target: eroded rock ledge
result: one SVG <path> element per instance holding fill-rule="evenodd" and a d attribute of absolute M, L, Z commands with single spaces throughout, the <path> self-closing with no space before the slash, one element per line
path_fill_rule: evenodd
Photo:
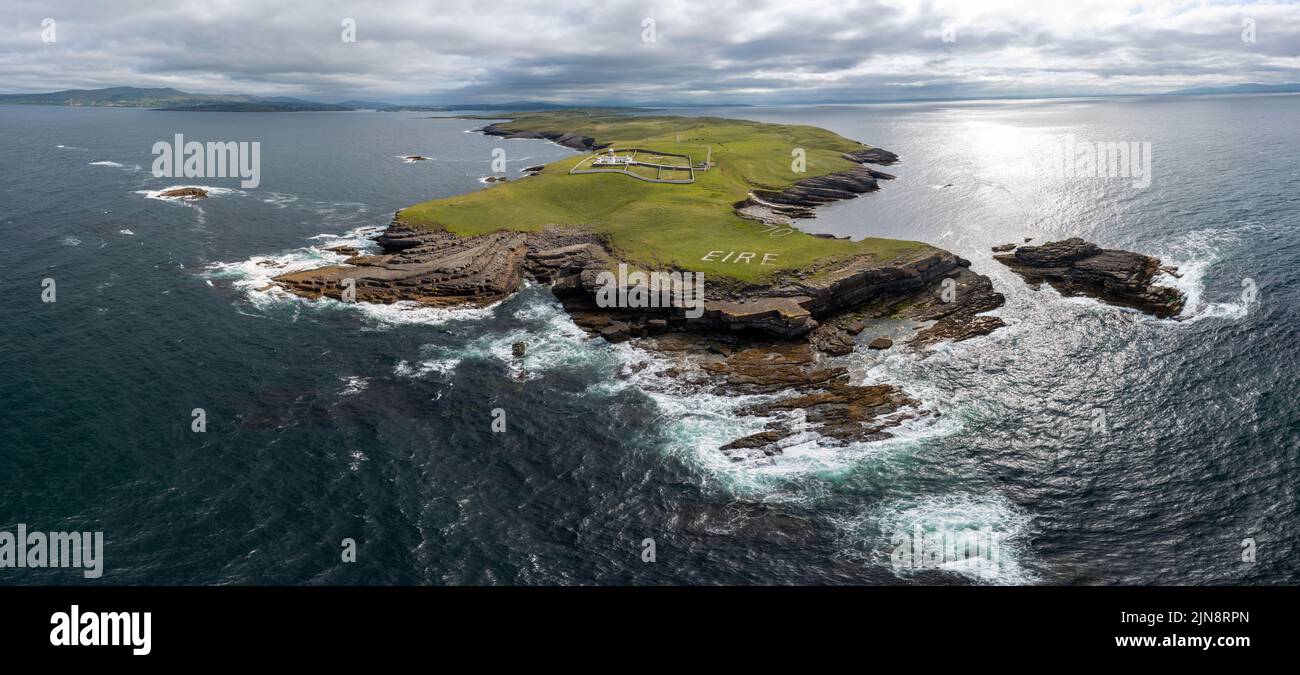
<path fill-rule="evenodd" d="M 795 219 L 815 218 L 815 208 L 826 203 L 853 198 L 879 189 L 879 180 L 893 180 L 895 176 L 870 168 L 864 164 L 892 165 L 898 161 L 897 154 L 878 148 L 864 148 L 841 155 L 847 160 L 861 164 L 846 171 L 805 178 L 782 190 L 753 190 L 748 197 L 735 205 L 736 213 L 741 216 L 766 223 L 788 225 Z"/>
<path fill-rule="evenodd" d="M 551 284 L 577 323 L 615 341 L 671 329 L 697 332 L 758 333 L 768 338 L 797 339 L 818 331 L 811 342 L 826 345 L 825 352 L 846 353 L 843 349 L 830 346 L 832 330 L 847 330 L 846 317 L 871 304 L 879 317 L 906 302 L 909 319 L 968 325 L 976 314 L 1000 306 L 1003 296 L 994 292 L 987 278 L 969 271 L 969 262 L 948 252 L 927 247 L 906 258 L 882 262 L 863 254 L 833 264 L 813 274 L 788 274 L 767 285 L 749 286 L 726 280 L 708 280 L 703 317 L 688 320 L 681 308 L 619 309 L 596 306 L 597 275 L 618 268 L 619 262 L 600 236 L 581 229 L 555 228 L 540 232 L 500 232 L 463 238 L 447 232 L 411 229 L 395 223 L 375 239 L 385 252 L 377 255 L 352 255 L 343 264 L 283 274 L 273 281 L 301 296 L 342 298 L 348 283 L 354 284 L 356 301 L 383 303 L 410 300 L 433 306 L 489 305 L 514 294 L 526 276 Z M 940 282 L 950 278 L 952 290 L 945 295 Z M 943 331 L 955 337 L 963 331 L 951 327 Z"/>
<path fill-rule="evenodd" d="M 1159 259 L 1129 251 L 1105 249 L 1079 238 L 1046 243 L 1040 246 L 1020 246 L 1011 253 L 995 255 L 995 259 L 1006 265 L 1036 288 L 1045 281 L 1063 295 L 1093 297 L 1109 304 L 1134 308 L 1164 318 L 1175 316 L 1183 309 L 1186 300 L 1183 292 L 1170 287 L 1155 285 L 1152 281 L 1162 269 Z"/>
<path fill-rule="evenodd" d="M 917 402 L 893 385 L 852 386 L 845 367 L 825 364 L 819 354 L 840 355 L 852 352 L 868 321 L 905 318 L 921 328 L 906 343 L 915 350 L 941 340 L 960 340 L 990 332 L 1002 324 L 1001 319 L 976 315 L 1003 304 L 987 278 L 971 271 L 967 260 L 929 246 L 899 260 L 879 261 L 863 254 L 809 273 L 792 273 L 761 286 L 707 280 L 703 317 L 689 320 L 681 308 L 633 309 L 596 306 L 596 274 L 617 268 L 619 262 L 600 236 L 578 228 L 555 228 L 541 232 L 501 232 L 471 237 L 412 229 L 395 223 L 374 239 L 384 251 L 376 255 L 336 251 L 349 256 L 343 264 L 279 275 L 274 282 L 301 296 L 341 298 L 350 278 L 359 302 L 388 303 L 407 300 L 435 306 L 489 305 L 512 295 L 527 277 L 549 285 L 578 326 L 613 343 L 640 337 L 644 346 L 669 357 L 686 355 L 680 366 L 660 371 L 662 378 L 695 378 L 693 385 L 734 392 L 789 395 L 738 413 L 772 418 L 765 432 L 730 442 L 722 450 L 736 459 L 770 456 L 814 433 L 831 443 L 872 440 L 888 436 L 886 429 L 916 415 Z M 874 335 L 864 334 L 863 345 Z"/>
<path fill-rule="evenodd" d="M 480 132 L 486 135 L 500 137 L 508 139 L 539 139 L 548 140 L 569 148 L 582 151 L 598 150 L 609 146 L 606 144 L 599 144 L 591 137 L 566 132 L 525 130 L 514 131 L 505 129 L 495 124 L 490 124 L 479 129 Z"/>

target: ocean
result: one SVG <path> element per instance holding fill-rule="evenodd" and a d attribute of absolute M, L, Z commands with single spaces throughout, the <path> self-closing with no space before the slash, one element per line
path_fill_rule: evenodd
<path fill-rule="evenodd" d="M 772 459 L 732 462 L 716 448 L 764 422 L 733 413 L 757 398 L 712 395 L 654 376 L 649 352 L 587 338 L 540 285 L 486 309 L 447 310 L 303 300 L 263 290 L 273 275 L 341 259 L 329 246 L 361 247 L 404 205 L 484 188 L 496 147 L 505 147 L 510 172 L 573 154 L 546 141 L 496 139 L 468 132 L 482 123 L 411 113 L 183 113 L 127 109 L 0 106 L 0 236 L 0 530 L 103 531 L 103 577 L 63 569 L 0 569 L 0 584 L 1293 584 L 1300 580 L 1300 417 L 1296 326 L 1300 324 L 1300 95 L 1263 95 L 693 109 L 668 112 L 820 126 L 902 156 L 879 192 L 823 208 L 801 227 L 813 232 L 922 240 L 964 256 L 1006 296 L 1003 330 L 918 356 L 899 349 L 839 357 L 856 382 L 898 384 L 927 410 L 886 440 L 835 448 L 812 438 Z M 990 257 L 993 244 L 1071 237 L 1154 255 L 1179 268 L 1189 307 L 1170 321 L 1030 287 Z M 261 142 L 261 185 L 241 189 L 238 179 L 170 179 L 151 176 L 151 146 L 180 132 L 188 140 Z M 996 561 L 914 571 L 891 561 L 896 534 L 992 531 L 1002 544 Z M 1076 143 L 1150 143 L 1150 181 L 1054 174 L 1051 159 L 1066 138 Z M 158 191 L 180 184 L 216 188 L 194 203 L 159 198 Z M 42 302 L 43 279 L 56 280 L 56 302 Z M 206 431 L 192 431 L 195 408 L 204 409 Z M 529 345 L 522 363 L 510 356 L 516 341 Z M 355 562 L 343 561 L 344 540 L 355 542 Z M 497 410 L 504 412 L 505 433 L 492 432 Z"/>

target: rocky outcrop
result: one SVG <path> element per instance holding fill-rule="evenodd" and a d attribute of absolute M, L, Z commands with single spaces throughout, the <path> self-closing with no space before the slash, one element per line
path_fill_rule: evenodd
<path fill-rule="evenodd" d="M 745 199 L 733 206 L 739 216 L 771 224 L 789 225 L 794 219 L 804 219 L 816 217 L 814 209 L 818 206 L 832 202 L 856 197 L 879 189 L 879 180 L 890 180 L 895 176 L 860 165 L 846 171 L 805 178 L 780 191 L 756 189 Z"/>
<path fill-rule="evenodd" d="M 667 352 L 688 351 L 698 360 L 703 353 L 701 369 L 723 393 L 762 394 L 784 393 L 789 395 L 744 408 L 736 413 L 741 416 L 757 416 L 770 419 L 765 430 L 727 442 L 719 448 L 735 461 L 780 455 L 785 447 L 815 438 L 838 444 L 884 439 L 889 436 L 888 429 L 920 414 L 919 403 L 893 385 L 850 385 L 847 368 L 823 366 L 808 343 L 792 342 L 761 344 L 750 343 L 720 348 L 706 339 L 691 344 L 685 336 L 677 335 L 647 341 L 648 348 Z"/>
<path fill-rule="evenodd" d="M 779 191 L 765 190 L 754 190 L 753 195 L 764 202 L 784 207 L 814 208 L 823 204 L 851 198 L 880 189 L 878 180 L 893 180 L 894 176 L 860 165 L 846 171 L 801 179 L 789 187 Z"/>
<path fill-rule="evenodd" d="M 609 144 L 599 144 L 591 137 L 566 132 L 505 129 L 498 124 L 492 124 L 478 129 L 482 134 L 510 139 L 544 139 L 572 149 L 584 151 L 597 150 L 607 147 Z"/>
<path fill-rule="evenodd" d="M 887 166 L 895 164 L 899 161 L 899 157 L 895 153 L 879 148 L 869 147 L 842 154 L 843 158 L 860 163 L 882 165 Z"/>
<path fill-rule="evenodd" d="M 754 189 L 746 199 L 734 205 L 736 213 L 742 217 L 773 225 L 791 225 L 795 219 L 815 218 L 815 207 L 831 202 L 853 198 L 879 189 L 879 180 L 893 180 L 895 176 L 864 166 L 857 166 L 846 171 L 805 178 L 782 190 Z M 860 164 L 892 165 L 898 161 L 897 154 L 878 148 L 865 148 L 841 154 L 845 159 Z"/>
<path fill-rule="evenodd" d="M 197 187 L 184 187 L 164 190 L 158 194 L 159 197 L 185 199 L 190 200 L 207 198 L 208 194 L 208 190 Z"/>
<path fill-rule="evenodd" d="M 899 314 L 906 318 L 933 323 L 920 330 L 907 342 L 915 350 L 943 341 L 956 342 L 988 334 L 1006 324 L 1001 318 L 980 314 L 1001 307 L 1005 301 L 1004 295 L 995 291 L 989 278 L 972 271 L 967 267 L 948 277 L 940 284 L 915 297 Z"/>
<path fill-rule="evenodd" d="M 1160 259 L 1128 251 L 1105 249 L 1077 237 L 1038 246 L 1021 246 L 1012 253 L 993 256 L 1036 287 L 1045 281 L 1063 295 L 1093 297 L 1110 304 L 1134 308 L 1164 318 L 1177 315 L 1186 303 L 1183 293 L 1173 288 L 1153 284 L 1153 279 L 1161 269 Z"/>

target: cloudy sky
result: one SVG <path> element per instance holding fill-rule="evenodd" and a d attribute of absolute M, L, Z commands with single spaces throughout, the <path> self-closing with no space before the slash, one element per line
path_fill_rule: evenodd
<path fill-rule="evenodd" d="M 503 102 L 527 99 L 572 103 L 783 103 L 939 97 L 1152 93 L 1193 86 L 1300 82 L 1300 3 L 1134 2 L 1119 0 L 860 0 L 691 0 L 560 0 L 283 2 L 267 0 L 89 0 L 62 2 L 3 1 L 0 13 L 0 91 L 13 93 L 110 86 L 167 86 L 194 92 L 300 96 L 320 100 L 366 99 L 411 103 Z M 42 42 L 42 19 L 55 19 L 55 42 Z M 356 42 L 343 41 L 343 21 L 354 19 Z"/>

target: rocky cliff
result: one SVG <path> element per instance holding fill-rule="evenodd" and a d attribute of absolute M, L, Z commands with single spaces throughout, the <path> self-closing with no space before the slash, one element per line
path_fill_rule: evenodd
<path fill-rule="evenodd" d="M 538 139 L 549 140 L 563 146 L 582 151 L 598 150 L 608 146 L 608 144 L 599 144 L 591 137 L 560 131 L 546 131 L 526 130 L 514 131 L 505 129 L 496 124 L 490 124 L 478 130 L 485 135 L 501 137 L 508 139 Z"/>
<path fill-rule="evenodd" d="M 795 219 L 815 217 L 815 208 L 823 204 L 853 198 L 879 189 L 879 180 L 892 180 L 895 176 L 864 166 L 857 166 L 844 171 L 801 179 L 783 190 L 753 190 L 748 197 L 735 205 L 736 212 L 743 217 L 768 223 L 789 224 Z M 899 160 L 896 154 L 879 148 L 865 148 L 861 150 L 843 154 L 844 159 L 861 164 L 869 163 L 891 166 Z"/>
<path fill-rule="evenodd" d="M 396 223 L 375 239 L 384 251 L 383 255 L 352 255 L 344 264 L 284 274 L 273 281 L 301 296 L 341 298 L 351 282 L 356 301 L 385 303 L 408 300 L 436 306 L 493 304 L 514 293 L 526 276 L 551 285 L 579 323 L 614 341 L 665 331 L 754 332 L 773 338 L 794 339 L 809 335 L 828 317 L 874 302 L 914 300 L 912 311 L 920 320 L 964 319 L 1002 304 L 1000 295 L 993 293 L 987 279 L 968 270 L 969 262 L 942 250 L 928 247 L 905 259 L 880 261 L 865 255 L 842 260 L 814 275 L 789 276 L 766 285 L 741 287 L 723 282 L 709 284 L 701 318 L 687 319 L 683 308 L 603 308 L 597 306 L 598 274 L 617 269 L 619 262 L 600 237 L 580 229 L 565 228 L 529 233 L 503 231 L 474 237 L 459 237 L 448 232 L 411 229 Z M 939 281 L 953 278 L 953 300 L 941 303 Z"/>

